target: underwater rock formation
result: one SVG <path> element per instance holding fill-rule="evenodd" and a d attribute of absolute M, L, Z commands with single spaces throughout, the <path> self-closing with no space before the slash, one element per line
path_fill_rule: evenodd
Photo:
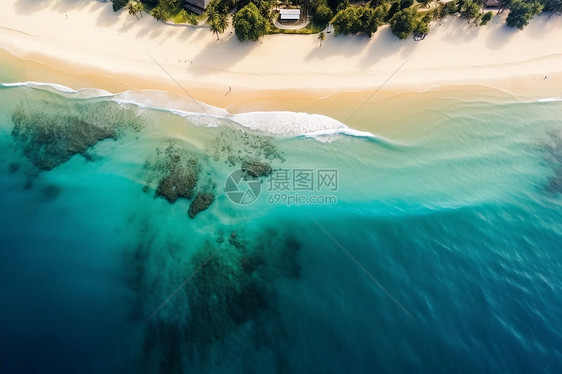
<path fill-rule="evenodd" d="M 300 275 L 300 265 L 298 259 L 300 244 L 290 232 L 280 233 L 277 227 L 260 233 L 256 236 L 249 236 L 242 230 L 235 234 L 235 239 L 247 244 L 239 247 L 223 240 L 225 233 L 220 229 L 217 240 L 205 242 L 188 256 L 183 256 L 185 245 L 173 246 L 151 241 L 150 236 L 138 238 L 142 241 L 130 258 L 132 288 L 136 295 L 135 310 L 143 312 L 134 314 L 136 319 L 143 321 L 143 342 L 138 353 L 138 369 L 143 372 L 185 372 L 189 369 L 203 371 L 217 364 L 216 357 L 232 349 L 229 345 L 243 346 L 250 353 L 257 348 L 275 350 L 285 333 L 278 315 L 279 294 L 276 289 L 277 279 L 297 279 Z M 174 289 L 178 291 L 154 314 L 159 302 Z M 274 364 L 278 364 L 282 357 L 273 357 Z M 226 361 L 218 365 L 230 365 Z M 147 226 L 145 233 L 152 232 Z"/>
<path fill-rule="evenodd" d="M 242 131 L 238 129 L 226 126 L 220 130 L 220 135 L 216 138 L 211 146 L 213 160 L 218 161 L 223 160 L 225 164 L 231 167 L 238 165 L 242 167 L 245 162 L 247 167 L 255 165 L 255 168 L 264 173 L 271 168 L 271 162 L 277 159 L 284 163 L 284 158 L 282 154 L 274 144 L 272 137 L 263 135 L 249 131 Z M 257 174 L 258 170 L 254 170 Z"/>
<path fill-rule="evenodd" d="M 162 157 L 161 151 L 156 151 L 159 156 L 153 163 L 147 161 L 145 167 L 151 169 L 156 175 L 158 182 L 154 196 L 160 196 L 165 198 L 168 202 L 173 203 L 179 198 L 184 198 L 189 199 L 193 198 L 198 179 L 198 175 L 200 171 L 200 167 L 197 159 L 186 151 L 171 142 L 165 150 Z M 145 186 L 144 190 L 148 192 L 148 187 Z M 149 182 L 154 178 L 151 174 Z"/>
<path fill-rule="evenodd" d="M 77 154 L 82 154 L 89 159 L 93 158 L 85 152 L 100 141 L 107 139 L 117 139 L 119 133 L 118 126 L 138 128 L 138 124 L 135 115 L 126 110 L 122 110 L 114 103 L 61 104 L 54 100 L 47 101 L 45 106 L 32 108 L 22 103 L 12 112 L 12 121 L 14 125 L 12 136 L 15 141 L 22 149 L 25 156 L 40 170 L 50 170 L 64 163 Z"/>
<path fill-rule="evenodd" d="M 198 193 L 195 197 L 191 203 L 188 212 L 189 218 L 195 218 L 197 214 L 204 210 L 208 209 L 208 208 L 213 202 L 215 198 L 213 193 Z"/>
<path fill-rule="evenodd" d="M 562 193 L 562 134 L 558 131 L 552 131 L 550 135 L 551 135 L 551 142 L 544 145 L 544 149 L 546 152 L 546 159 L 552 166 L 554 174 L 550 179 L 547 184 L 546 188 L 549 192 L 556 193 Z"/>
<path fill-rule="evenodd" d="M 272 172 L 272 168 L 269 163 L 261 162 L 257 160 L 244 160 L 242 163 L 241 169 L 249 174 L 254 177 L 269 176 Z"/>

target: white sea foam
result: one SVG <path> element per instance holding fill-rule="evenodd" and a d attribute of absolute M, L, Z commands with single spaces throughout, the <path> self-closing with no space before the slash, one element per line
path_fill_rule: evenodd
<path fill-rule="evenodd" d="M 562 101 L 562 98 L 559 98 L 554 97 L 550 98 L 543 98 L 538 100 L 538 102 L 558 102 Z"/>
<path fill-rule="evenodd" d="M 107 91 L 101 89 L 93 88 L 87 88 L 76 90 L 60 84 L 30 81 L 26 82 L 2 83 L 0 85 L 4 87 L 25 87 L 38 88 L 45 89 L 53 91 L 60 92 L 67 94 L 76 94 L 80 98 L 105 97 L 109 96 L 113 96 L 113 94 Z"/>
<path fill-rule="evenodd" d="M 206 114 L 216 116 L 225 116 L 229 113 L 224 109 L 209 105 L 199 101 L 167 92 L 155 90 L 139 90 L 135 91 L 126 91 L 113 96 L 113 101 L 135 105 L 146 108 L 150 108 L 160 110 L 166 110 L 178 115 L 184 116 L 188 116 L 192 114 Z"/>
<path fill-rule="evenodd" d="M 370 133 L 351 129 L 342 123 L 330 117 L 318 114 L 311 114 L 299 112 L 252 112 L 232 115 L 228 117 L 242 126 L 254 130 L 282 136 L 302 136 L 325 140 L 335 135 L 344 135 L 360 137 L 375 137 Z"/>
<path fill-rule="evenodd" d="M 28 82 L 4 83 L 2 83 L 2 86 L 7 87 L 22 87 L 20 86 L 34 87 L 38 86 L 45 87 L 50 87 L 58 91 L 68 93 L 74 93 L 78 92 L 78 91 L 62 85 L 53 83 L 49 83 L 37 82 L 30 81 Z"/>
<path fill-rule="evenodd" d="M 368 132 L 351 129 L 342 123 L 328 116 L 298 112 L 278 111 L 262 112 L 251 112 L 236 114 L 230 114 L 227 110 L 209 105 L 192 99 L 162 91 L 151 90 L 127 91 L 115 94 L 100 89 L 85 89 L 75 90 L 59 84 L 36 82 L 20 82 L 18 83 L 2 83 L 2 87 L 17 87 L 24 86 L 41 89 L 55 90 L 67 94 L 76 95 L 82 98 L 106 97 L 123 106 L 130 105 L 145 109 L 151 109 L 165 111 L 184 117 L 193 125 L 203 127 L 217 127 L 226 121 L 237 124 L 242 127 L 267 134 L 289 137 L 303 137 L 312 138 L 324 142 L 333 141 L 337 135 L 367 138 L 375 138 L 375 135 Z"/>

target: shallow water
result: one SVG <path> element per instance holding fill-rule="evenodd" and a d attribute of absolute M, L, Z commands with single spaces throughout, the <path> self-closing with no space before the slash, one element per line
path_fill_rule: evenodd
<path fill-rule="evenodd" d="M 231 115 L 206 106 L 215 117 L 189 112 L 190 105 L 172 113 L 148 99 L 137 105 L 143 92 L 119 97 L 59 91 L 44 86 L 0 87 L 0 144 L 4 155 L 0 160 L 0 280 L 1 372 L 345 372 L 559 372 L 561 367 L 562 247 L 562 101 L 536 102 L 506 98 L 489 101 L 433 97 L 401 126 L 382 135 L 353 132 L 327 117 L 285 113 Z M 271 167 L 274 174 L 257 178 L 247 174 L 237 187 L 242 191 L 259 190 L 238 205 L 226 180 L 245 163 Z M 187 213 L 195 194 L 212 193 L 215 201 L 192 220 Z M 170 198 L 163 186 L 167 176 L 177 182 Z M 287 123 L 299 123 L 301 135 L 287 132 Z M 385 118 L 369 118 L 368 110 L 357 118 L 384 123 Z M 100 136 L 92 141 L 89 129 Z"/>

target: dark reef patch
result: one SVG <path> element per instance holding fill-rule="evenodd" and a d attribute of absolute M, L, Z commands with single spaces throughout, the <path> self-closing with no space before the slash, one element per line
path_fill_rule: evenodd
<path fill-rule="evenodd" d="M 64 163 L 77 154 L 81 154 L 88 159 L 93 159 L 86 151 L 101 141 L 107 139 L 117 139 L 121 129 L 131 127 L 138 130 L 140 125 L 135 114 L 120 108 L 116 103 L 96 101 L 78 103 L 74 101 L 67 101 L 53 97 L 44 101 L 42 107 L 33 102 L 33 106 L 24 101 L 19 104 L 12 114 L 12 121 L 14 125 L 12 132 L 13 139 L 21 148 L 25 156 L 40 170 L 50 170 Z"/>
<path fill-rule="evenodd" d="M 188 210 L 188 214 L 190 218 L 196 218 L 197 214 L 204 210 L 208 209 L 209 206 L 213 203 L 215 198 L 213 193 L 198 193 L 195 197 L 191 203 Z"/>
<path fill-rule="evenodd" d="M 262 162 L 258 160 L 244 160 L 242 163 L 241 169 L 249 174 L 254 177 L 269 176 L 272 172 L 272 166 L 268 163 Z"/>
<path fill-rule="evenodd" d="M 18 171 L 21 165 L 19 163 L 15 162 L 10 162 L 9 167 L 9 173 L 14 173 Z"/>
<path fill-rule="evenodd" d="M 61 190 L 60 188 L 54 185 L 49 185 L 42 188 L 41 191 L 46 200 L 47 201 L 51 201 L 55 200 L 58 196 L 60 194 Z"/>
<path fill-rule="evenodd" d="M 274 144 L 272 137 L 263 135 L 249 131 L 226 126 L 220 130 L 220 134 L 213 142 L 210 147 L 212 158 L 216 161 L 222 161 L 229 167 L 239 166 L 243 169 L 244 165 L 249 168 L 254 167 L 254 172 L 264 176 L 271 173 L 271 164 L 274 160 L 285 161 L 283 155 Z"/>
<path fill-rule="evenodd" d="M 170 142 L 164 150 L 157 149 L 155 159 L 146 161 L 145 168 L 149 171 L 146 186 L 142 189 L 148 192 L 151 183 L 156 179 L 157 185 L 155 189 L 155 196 L 164 197 L 168 202 L 173 203 L 179 198 L 192 199 L 198 182 L 201 167 L 197 158 L 189 152 L 175 144 Z"/>
<path fill-rule="evenodd" d="M 142 345 L 138 350 L 137 368 L 142 372 L 185 372 L 190 368 L 199 370 L 224 365 L 231 365 L 228 361 L 222 362 L 218 359 L 234 349 L 252 353 L 265 350 L 271 352 L 272 366 L 281 367 L 283 358 L 276 353 L 285 334 L 278 313 L 279 295 L 275 283 L 281 279 L 296 279 L 300 276 L 299 253 L 301 247 L 298 241 L 274 229 L 267 229 L 256 237 L 247 236 L 243 231 L 235 236 L 241 241 L 240 236 L 244 237 L 245 246 L 235 246 L 224 240 L 207 241 L 187 257 L 178 257 L 177 253 L 185 253 L 184 245 L 172 250 L 172 247 L 156 248 L 156 242 L 143 241 L 130 257 L 132 268 L 131 287 L 137 296 L 135 319 L 143 322 Z M 158 305 L 153 304 L 154 300 L 165 300 L 177 286 L 181 286 L 169 301 L 148 320 L 146 316 L 151 314 Z M 242 364 L 251 366 L 249 357 L 236 357 Z M 217 239 L 224 239 L 222 230 Z"/>
<path fill-rule="evenodd" d="M 553 168 L 554 174 L 548 182 L 546 186 L 546 190 L 552 193 L 562 193 L 562 132 L 554 130 L 550 132 L 550 142 L 544 144 L 543 148 L 546 154 L 545 158 L 552 168 Z"/>

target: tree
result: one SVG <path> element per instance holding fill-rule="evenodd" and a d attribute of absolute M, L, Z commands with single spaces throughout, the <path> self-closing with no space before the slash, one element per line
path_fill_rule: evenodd
<path fill-rule="evenodd" d="M 309 13 L 312 6 L 312 0 L 300 0 L 299 2 L 302 6 L 302 8 L 304 12 L 304 14 L 308 16 Z"/>
<path fill-rule="evenodd" d="M 506 24 L 510 27 L 516 27 L 521 30 L 525 27 L 534 16 L 542 11 L 542 5 L 536 2 L 530 4 L 524 2 L 520 0 L 514 0 L 510 6 L 510 11 L 506 19 Z"/>
<path fill-rule="evenodd" d="M 178 1 L 180 0 L 159 0 L 158 2 L 158 6 L 162 8 L 167 15 L 168 15 L 174 11 L 178 6 Z"/>
<path fill-rule="evenodd" d="M 429 4 L 434 0 L 419 0 L 418 2 L 420 3 L 422 8 L 429 7 Z"/>
<path fill-rule="evenodd" d="M 454 1 L 450 1 L 444 4 L 443 8 L 443 12 L 447 14 L 447 15 L 451 15 L 455 14 L 459 11 L 460 5 L 458 1 L 456 0 L 452 0 Z"/>
<path fill-rule="evenodd" d="M 319 4 L 316 9 L 315 13 L 314 18 L 318 23 L 325 24 L 329 23 L 330 21 L 333 17 L 333 13 L 331 9 L 325 4 Z"/>
<path fill-rule="evenodd" d="M 417 9 L 413 8 L 406 8 L 396 13 L 390 20 L 390 26 L 392 33 L 401 39 L 405 39 L 415 30 L 418 25 L 418 15 Z"/>
<path fill-rule="evenodd" d="M 340 2 L 336 10 L 338 12 L 342 11 L 343 10 L 348 9 L 351 5 L 349 0 L 344 0 Z"/>
<path fill-rule="evenodd" d="M 128 2 L 128 0 L 112 0 L 112 5 L 113 11 L 117 11 L 126 6 Z"/>
<path fill-rule="evenodd" d="M 378 26 L 383 25 L 391 7 L 392 6 L 388 3 L 382 3 L 382 4 L 374 8 L 374 14 L 373 16 Z"/>
<path fill-rule="evenodd" d="M 480 9 L 480 5 L 475 2 L 471 0 L 464 0 L 460 8 L 460 13 L 461 17 L 467 19 L 469 23 L 472 20 L 479 18 L 480 14 L 481 14 Z"/>
<path fill-rule="evenodd" d="M 218 14 L 215 5 L 216 4 L 214 1 L 210 3 L 209 4 L 206 10 L 207 16 L 207 23 L 210 24 L 215 20 Z"/>
<path fill-rule="evenodd" d="M 400 2 L 398 1 L 394 1 L 391 5 L 389 10 L 384 20 L 385 22 L 389 22 L 392 17 L 401 10 L 400 7 Z"/>
<path fill-rule="evenodd" d="M 159 5 L 152 9 L 151 15 L 158 21 L 162 21 L 163 22 L 167 20 L 167 16 L 166 13 L 163 8 Z"/>
<path fill-rule="evenodd" d="M 250 1 L 250 3 L 237 12 L 234 17 L 233 23 L 237 37 L 240 41 L 244 41 L 248 40 L 257 41 L 261 36 L 265 35 L 267 28 L 267 20 L 262 15 L 254 3 Z"/>
<path fill-rule="evenodd" d="M 217 39 L 218 41 L 219 39 L 219 34 L 222 34 L 228 26 L 228 20 L 227 15 L 223 14 L 218 14 L 209 22 L 210 30 L 210 31 L 216 35 Z"/>
<path fill-rule="evenodd" d="M 562 11 L 562 0 L 542 0 L 542 4 L 544 5 L 543 11 L 546 12 L 552 12 L 551 17 L 554 13 Z"/>
<path fill-rule="evenodd" d="M 356 34 L 360 32 L 364 33 L 370 37 L 373 33 L 377 31 L 379 25 L 382 24 L 382 19 L 385 13 L 380 10 L 376 11 L 371 8 L 362 6 L 364 7 L 352 7 L 342 10 L 336 14 L 332 22 L 334 26 L 335 33 L 344 35 L 349 34 Z"/>
<path fill-rule="evenodd" d="M 357 27 L 360 33 L 362 32 L 371 38 L 371 35 L 377 31 L 379 24 L 375 16 L 375 10 L 367 7 L 358 7 L 357 10 L 358 23 Z"/>
<path fill-rule="evenodd" d="M 198 21 L 194 13 L 188 12 L 187 10 L 183 9 L 182 8 L 181 13 L 182 16 L 185 20 L 185 22 L 191 25 L 196 26 L 198 23 Z"/>
<path fill-rule="evenodd" d="M 512 4 L 512 0 L 499 0 L 499 4 L 498 14 L 502 13 L 504 10 L 510 8 L 511 4 Z"/>
<path fill-rule="evenodd" d="M 436 18 L 439 18 L 437 19 L 442 20 L 446 18 L 449 13 L 445 5 L 449 3 L 444 4 L 440 2 L 438 2 L 438 4 L 436 8 L 434 8 L 434 12 L 435 11 L 437 15 Z"/>
<path fill-rule="evenodd" d="M 324 40 L 325 40 L 325 36 L 324 32 L 320 32 L 319 36 L 318 34 L 318 38 L 320 41 L 320 47 L 321 47 Z"/>
<path fill-rule="evenodd" d="M 144 5 L 138 1 L 134 1 L 132 0 L 127 3 L 128 14 L 133 15 L 137 18 L 138 21 L 139 17 L 139 13 L 141 18 L 142 18 L 142 14 L 144 10 Z"/>
<path fill-rule="evenodd" d="M 493 13 L 491 11 L 487 11 L 489 12 L 484 13 L 480 20 L 480 25 L 483 26 L 487 24 L 492 18 L 493 17 Z"/>
<path fill-rule="evenodd" d="M 415 0 L 400 0 L 400 10 L 411 7 L 413 5 L 414 1 Z"/>
<path fill-rule="evenodd" d="M 423 40 L 425 37 L 429 32 L 429 23 L 426 19 L 422 19 L 418 21 L 416 26 L 414 30 L 413 29 L 414 39 L 417 40 Z"/>
<path fill-rule="evenodd" d="M 271 20 L 272 10 L 275 0 L 252 0 L 263 17 L 265 19 L 268 21 Z"/>
<path fill-rule="evenodd" d="M 373 8 L 375 8 L 379 6 L 384 4 L 388 4 L 389 2 L 389 0 L 372 0 L 370 3 L 370 7 Z"/>
<path fill-rule="evenodd" d="M 357 16 L 354 8 L 348 8 L 341 10 L 337 13 L 332 21 L 334 28 L 335 34 L 337 35 L 341 34 L 346 35 L 346 34 L 355 33 L 356 26 L 358 22 Z"/>

